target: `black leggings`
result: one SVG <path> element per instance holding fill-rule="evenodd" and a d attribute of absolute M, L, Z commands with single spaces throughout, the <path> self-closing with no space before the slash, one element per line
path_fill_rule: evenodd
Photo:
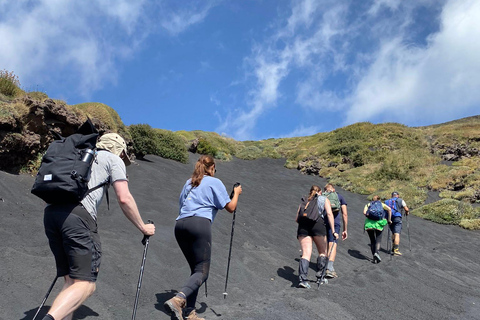
<path fill-rule="evenodd" d="M 371 249 L 372 255 L 379 252 L 381 244 L 382 235 L 382 231 L 384 230 L 369 229 L 367 232 L 369 236 L 371 244 Z"/>
<path fill-rule="evenodd" d="M 177 220 L 175 228 L 175 237 L 190 267 L 191 275 L 181 290 L 187 298 L 187 308 L 194 308 L 200 286 L 207 280 L 210 268 L 211 250 L 211 223 L 209 219 L 195 216 Z"/>

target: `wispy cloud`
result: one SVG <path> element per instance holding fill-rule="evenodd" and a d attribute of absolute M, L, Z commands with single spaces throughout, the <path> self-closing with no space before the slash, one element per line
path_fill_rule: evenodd
<path fill-rule="evenodd" d="M 166 10 L 160 10 L 160 25 L 172 35 L 177 35 L 191 26 L 202 22 L 207 16 L 210 10 L 216 5 L 218 1 L 212 1 L 190 2 L 185 3 L 181 0 L 175 8 L 170 7 Z M 165 4 L 161 6 L 165 9 Z"/>
<path fill-rule="evenodd" d="M 480 51 L 480 46 L 476 40 L 480 35 L 480 2 L 473 0 L 458 1 L 452 0 L 422 0 L 416 1 L 376 0 L 371 2 L 329 1 L 320 5 L 318 1 L 307 0 L 293 2 L 291 13 L 284 21 L 275 24 L 279 28 L 271 32 L 262 42 L 256 42 L 246 64 L 245 73 L 254 83 L 247 96 L 247 105 L 238 116 L 226 118 L 233 121 L 222 125 L 230 128 L 237 139 L 251 139 L 262 118 L 273 108 L 282 108 L 284 97 L 292 92 L 282 88 L 282 82 L 295 83 L 295 100 L 298 107 L 346 114 L 338 126 L 360 121 L 393 121 L 412 124 L 420 123 L 427 118 L 431 121 L 444 121 L 472 111 L 480 104 L 480 61 L 476 57 Z M 418 14 L 428 14 L 429 22 L 418 23 Z M 392 120 L 392 110 L 396 114 Z"/>
<path fill-rule="evenodd" d="M 250 56 L 245 59 L 247 76 L 253 77 L 253 85 L 248 95 L 248 108 L 241 111 L 239 115 L 226 119 L 234 119 L 233 123 L 228 122 L 223 124 L 221 130 L 229 127 L 233 129 L 235 137 L 242 140 L 251 138 L 259 118 L 269 109 L 277 107 L 278 99 L 282 97 L 282 93 L 279 88 L 282 81 L 289 76 L 290 71 L 299 69 L 308 73 L 322 72 L 322 66 L 318 64 L 318 60 L 327 54 L 335 51 L 331 45 L 331 39 L 342 31 L 338 26 L 339 16 L 344 14 L 345 6 L 333 4 L 326 12 L 319 12 L 320 4 L 316 1 L 306 0 L 295 4 L 285 26 L 273 32 L 271 36 L 262 43 L 255 45 Z M 300 104 L 305 99 L 313 97 L 320 101 L 322 96 L 333 95 L 328 92 L 312 92 L 313 85 L 305 84 L 299 88 L 300 94 L 297 100 Z M 317 83 L 321 84 L 321 76 L 312 77 L 310 79 L 316 79 Z M 305 105 L 312 105 L 311 99 Z"/>
<path fill-rule="evenodd" d="M 449 1 L 443 8 L 440 18 L 440 30 L 429 35 L 426 46 L 422 47 L 411 45 L 401 36 L 384 42 L 375 54 L 375 59 L 360 79 L 351 97 L 351 107 L 347 116 L 347 123 L 365 120 L 376 119 L 384 120 L 394 112 L 396 121 L 414 123 L 426 118 L 433 122 L 449 120 L 464 112 L 477 112 L 480 101 L 480 62 L 477 57 L 480 51 L 480 44 L 472 39 L 480 39 L 480 2 L 473 1 Z"/>
<path fill-rule="evenodd" d="M 130 1 L 126 0 L 70 1 L 45 0 L 36 2 L 24 1 L 2 1 L 0 15 L 0 37 L 2 44 L 0 48 L 0 59 L 2 67 L 15 72 L 23 82 L 32 86 L 39 83 L 43 85 L 59 82 L 68 84 L 72 91 L 87 96 L 107 85 L 115 84 L 120 70 L 120 63 L 133 57 L 141 48 L 143 42 L 149 35 L 158 33 L 162 27 L 167 28 L 169 33 L 175 35 L 186 30 L 190 26 L 203 20 L 215 2 L 198 7 L 185 3 L 180 11 L 166 11 L 146 0 Z M 160 14 L 163 18 L 158 22 Z"/>

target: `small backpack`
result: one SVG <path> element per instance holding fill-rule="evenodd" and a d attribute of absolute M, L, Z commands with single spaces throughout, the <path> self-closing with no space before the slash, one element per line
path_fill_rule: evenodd
<path fill-rule="evenodd" d="M 95 156 L 96 141 L 99 134 L 89 119 L 80 128 L 77 133 L 71 135 L 65 138 L 58 136 L 60 139 L 52 142 L 44 155 L 31 192 L 45 201 L 50 204 L 54 204 L 79 203 L 90 192 L 106 185 L 108 181 L 103 182 L 98 186 L 89 190 L 88 185 L 90 178 L 91 169 Z"/>
<path fill-rule="evenodd" d="M 317 202 L 318 198 L 316 194 L 309 202 L 308 197 L 303 197 L 300 206 L 298 213 L 298 220 L 304 219 L 303 220 L 307 219 L 313 221 L 317 221 L 320 217 L 319 213 L 318 204 Z"/>
<path fill-rule="evenodd" d="M 341 207 L 340 201 L 337 193 L 335 192 L 324 192 L 323 195 L 327 197 L 329 199 L 331 206 L 332 212 L 335 214 L 339 212 Z"/>
<path fill-rule="evenodd" d="M 371 219 L 372 220 L 380 220 L 384 219 L 384 209 L 381 202 L 379 201 L 372 201 L 368 207 L 366 214 L 367 218 Z"/>

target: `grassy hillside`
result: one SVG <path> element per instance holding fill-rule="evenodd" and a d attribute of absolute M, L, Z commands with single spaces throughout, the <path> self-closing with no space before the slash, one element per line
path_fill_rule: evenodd
<path fill-rule="evenodd" d="M 102 103 L 85 103 L 68 106 L 64 101 L 52 100 L 83 119 L 87 117 L 100 121 L 108 129 L 121 134 L 133 143 L 134 153 L 140 158 L 149 153 L 185 163 L 188 158 L 187 150 L 203 154 L 210 154 L 221 161 L 228 161 L 235 157 L 248 160 L 263 158 L 286 158 L 285 167 L 326 178 L 332 183 L 352 192 L 372 196 L 376 193 L 386 200 L 393 190 L 398 190 L 415 214 L 429 218 L 433 215 L 441 218 L 432 220 L 445 223 L 459 224 L 466 228 L 480 229 L 480 211 L 470 205 L 480 203 L 480 115 L 425 127 L 409 127 L 395 123 L 374 124 L 367 122 L 356 123 L 330 132 L 325 132 L 305 137 L 271 139 L 256 141 L 237 141 L 213 132 L 195 131 L 172 131 L 153 128 L 146 124 L 125 126 L 117 113 L 113 108 Z M 21 98 L 27 96 L 40 102 L 50 98 L 46 94 L 39 92 L 26 92 L 20 89 L 20 83 L 14 74 L 5 70 L 0 73 L 0 122 L 6 124 L 25 121 L 30 110 Z M 438 192 L 440 197 L 449 201 L 423 207 L 429 192 Z M 455 207 L 455 219 L 446 217 L 445 209 Z M 40 162 L 29 160 L 28 170 L 34 171 Z M 7 131 L 2 137 L 5 141 L 10 138 Z"/>

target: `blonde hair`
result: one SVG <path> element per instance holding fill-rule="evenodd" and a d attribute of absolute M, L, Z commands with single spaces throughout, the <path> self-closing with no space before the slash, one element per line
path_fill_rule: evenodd
<path fill-rule="evenodd" d="M 191 177 L 191 183 L 192 187 L 196 187 L 199 186 L 205 174 L 210 176 L 210 171 L 212 166 L 216 164 L 213 157 L 208 155 L 202 155 L 198 160 L 195 165 L 194 171 Z"/>

